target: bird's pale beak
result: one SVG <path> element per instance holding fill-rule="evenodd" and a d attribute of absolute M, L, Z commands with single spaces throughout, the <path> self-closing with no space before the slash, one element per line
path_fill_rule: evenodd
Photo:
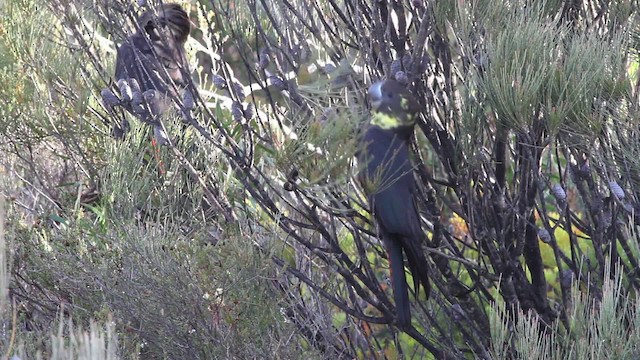
<path fill-rule="evenodd" d="M 383 84 L 383 81 L 379 81 L 370 86 L 368 93 L 372 106 L 373 109 L 377 109 L 379 106 L 382 100 L 382 92 L 381 88 Z"/>

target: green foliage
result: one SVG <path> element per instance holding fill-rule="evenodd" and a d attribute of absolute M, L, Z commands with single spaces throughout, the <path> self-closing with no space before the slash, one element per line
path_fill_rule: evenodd
<path fill-rule="evenodd" d="M 134 127 L 125 142 L 109 141 L 109 130 L 98 117 L 104 114 L 92 92 L 99 81 L 86 64 L 91 61 L 87 54 L 72 54 L 57 42 L 79 16 L 88 21 L 94 20 L 87 13 L 67 13 L 70 18 L 54 16 L 53 7 L 37 7 L 33 1 L 11 2 L 2 21 L 2 80 L 6 80 L 0 90 L 1 127 L 12 142 L 2 148 L 14 176 L 1 186 L 4 195 L 33 201 L 34 212 L 10 206 L 16 236 L 10 251 L 0 246 L 3 271 L 7 266 L 5 254 L 14 254 L 20 261 L 13 264 L 11 282 L 21 287 L 19 295 L 26 307 L 9 306 L 5 290 L 1 290 L 0 321 L 8 331 L 0 335 L 0 349 L 13 342 L 12 353 L 28 358 L 114 358 L 116 349 L 120 357 L 213 358 L 258 358 L 266 356 L 281 358 L 312 358 L 314 353 L 294 336 L 294 328 L 285 321 L 280 300 L 275 297 L 272 280 L 280 271 L 268 260 L 269 248 L 260 253 L 232 224 L 216 225 L 219 219 L 202 206 L 204 190 L 194 175 L 183 170 L 186 158 L 196 173 L 222 179 L 214 184 L 219 190 L 240 196 L 242 192 L 219 159 L 219 151 L 189 131 L 181 131 L 182 125 L 170 118 L 164 120 L 169 131 L 181 134 L 176 148 L 186 156 L 181 162 L 170 149 L 150 146 L 148 128 L 130 118 Z M 100 35 L 84 39 L 101 54 L 110 46 Z M 59 307 L 72 314 L 75 324 L 56 314 Z M 6 289 L 9 279 L 1 270 L 0 290 Z M 48 195 L 26 199 L 27 189 Z M 95 194 L 87 191 L 91 182 L 99 186 Z M 268 238 L 271 234 L 253 235 Z M 24 327 L 36 328 L 29 333 Z M 116 332 L 120 341 L 114 342 Z"/>
<path fill-rule="evenodd" d="M 507 309 L 502 301 L 498 300 L 491 309 L 492 359 L 593 359 L 597 358 L 636 359 L 640 354 L 637 343 L 640 338 L 640 332 L 637 326 L 640 320 L 640 313 L 637 306 L 637 294 L 625 294 L 619 266 L 615 271 L 607 269 L 601 289 L 602 294 L 593 294 L 589 289 L 582 289 L 575 281 L 571 287 L 570 308 L 567 309 L 566 328 L 559 322 L 545 327 L 533 313 L 524 313 L 520 310 Z"/>
<path fill-rule="evenodd" d="M 111 82 L 115 44 L 130 32 L 130 17 L 144 8 L 129 1 L 104 2 L 19 0 L 7 4 L 0 17 L 0 129 L 6 140 L 0 145 L 2 193 L 8 200 L 8 250 L 0 227 L 0 326 L 0 349 L 12 342 L 12 355 L 82 358 L 90 345 L 106 358 L 116 352 L 128 358 L 335 358 L 342 357 L 507 358 L 634 358 L 638 324 L 634 293 L 621 286 L 636 287 L 638 248 L 633 224 L 640 175 L 636 73 L 629 69 L 628 56 L 639 53 L 631 2 L 498 1 L 425 2 L 185 1 L 198 26 L 186 47 L 198 88 L 197 127 L 169 114 L 162 119 L 174 142 L 162 148 L 150 144 L 150 128 L 129 115 L 109 113 L 100 103 L 98 92 Z M 389 266 L 368 209 L 354 180 L 360 127 L 367 117 L 366 87 L 377 78 L 404 78 L 423 106 L 415 143 L 418 186 L 415 193 L 429 238 L 425 248 L 434 285 L 432 296 L 415 295 L 412 328 L 398 329 L 394 325 L 395 310 L 387 280 Z M 111 125 L 126 116 L 133 128 L 123 141 L 110 138 Z M 622 263 L 611 282 L 604 266 L 611 261 Z M 611 184 L 615 179 L 627 197 L 617 195 Z M 11 288 L 16 304 L 8 302 L 7 287 Z M 577 280 L 571 289 L 566 278 Z"/>
<path fill-rule="evenodd" d="M 206 229 L 185 236 L 179 228 L 172 228 L 168 217 L 158 213 L 159 223 L 128 218 L 126 212 L 110 213 L 105 231 L 92 232 L 80 222 L 70 221 L 64 231 L 39 235 L 33 231 L 37 243 L 20 244 L 30 250 L 21 253 L 22 262 L 40 276 L 33 279 L 50 293 L 61 296 L 71 309 L 83 309 L 75 317 L 76 322 L 87 323 L 93 318 L 111 323 L 109 314 L 113 314 L 119 335 L 122 353 L 143 356 L 160 353 L 170 358 L 221 358 L 231 354 L 244 358 L 255 358 L 267 353 L 283 358 L 295 358 L 306 351 L 287 340 L 291 334 L 290 326 L 285 323 L 269 282 L 269 277 L 276 276 L 277 270 L 248 243 L 230 235 L 216 245 L 205 244 L 206 240 L 211 241 Z M 44 351 L 57 352 L 55 342 L 51 348 L 28 348 L 27 352 Z M 19 332 L 18 338 L 26 334 Z"/>
<path fill-rule="evenodd" d="M 104 326 L 98 324 L 92 321 L 89 325 L 88 330 L 84 330 L 81 328 L 76 328 L 71 320 L 65 321 L 64 317 L 60 316 L 58 320 L 58 331 L 51 333 L 49 349 L 45 357 L 41 351 L 33 352 L 33 348 L 28 344 L 23 343 L 19 345 L 16 353 L 18 357 L 38 359 L 47 358 L 54 360 L 72 359 L 85 360 L 109 360 L 122 359 L 118 354 L 118 350 L 114 327 L 112 322 L 106 322 Z"/>
<path fill-rule="evenodd" d="M 515 129 L 524 130 L 536 120 L 535 115 L 540 105 L 540 101 L 545 91 L 545 86 L 550 82 L 549 78 L 555 70 L 555 61 L 558 57 L 563 35 L 567 30 L 559 27 L 559 23 L 545 19 L 541 11 L 535 8 L 529 11 L 513 11 L 514 15 L 507 14 L 510 10 L 506 10 L 502 21 L 506 22 L 503 29 L 496 27 L 497 33 L 489 36 L 487 48 L 487 55 L 490 60 L 485 78 L 480 81 L 480 87 L 487 95 L 488 106 L 496 112 L 497 121 L 504 126 Z"/>
<path fill-rule="evenodd" d="M 5 234 L 5 206 L 4 201 L 0 200 L 0 321 L 4 322 L 11 318 L 13 314 L 11 314 L 13 309 L 9 295 L 9 286 L 10 282 L 9 271 L 10 248 Z M 10 349 L 13 345 L 14 340 L 6 336 L 0 337 L 0 344 L 3 348 Z"/>
<path fill-rule="evenodd" d="M 485 12 L 480 17 L 487 27 L 486 54 L 480 54 L 479 61 L 486 62 L 481 68 L 482 73 L 478 75 L 478 87 L 487 95 L 486 106 L 494 112 L 498 123 L 510 129 L 525 131 L 541 120 L 552 135 L 561 130 L 571 135 L 578 134 L 587 137 L 584 142 L 589 143 L 589 137 L 601 131 L 607 112 L 598 105 L 603 101 L 619 101 L 630 89 L 630 84 L 625 80 L 626 62 L 623 37 L 618 34 L 599 34 L 594 32 L 574 33 L 556 17 L 552 18 L 546 13 L 545 3 L 532 4 L 526 11 L 517 11 L 508 7 L 491 6 L 487 9 L 502 9 L 496 14 Z M 539 113 L 542 109 L 542 120 Z"/>

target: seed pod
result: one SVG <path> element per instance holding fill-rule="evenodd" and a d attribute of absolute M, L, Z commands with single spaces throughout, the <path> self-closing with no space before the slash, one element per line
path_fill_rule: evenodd
<path fill-rule="evenodd" d="M 131 103 L 133 107 L 137 106 L 143 103 L 144 98 L 142 92 L 138 91 L 132 91 L 132 98 Z"/>
<path fill-rule="evenodd" d="M 341 74 L 338 72 L 331 82 L 331 85 L 335 90 L 340 89 L 346 87 L 350 85 L 351 76 L 348 74 L 343 73 Z"/>
<path fill-rule="evenodd" d="M 555 184 L 551 189 L 551 191 L 558 201 L 562 202 L 566 202 L 567 195 L 561 184 Z"/>
<path fill-rule="evenodd" d="M 321 69 L 325 72 L 323 73 L 329 74 L 333 73 L 336 69 L 336 67 L 335 65 L 331 63 L 328 63 Z"/>
<path fill-rule="evenodd" d="M 163 145 L 167 145 L 169 142 L 167 135 L 161 125 L 157 124 L 154 127 L 154 136 L 158 145 L 163 146 Z"/>
<path fill-rule="evenodd" d="M 192 93 L 188 90 L 184 92 L 183 97 L 183 102 L 185 109 L 190 110 L 191 110 L 195 109 L 196 105 L 194 97 Z"/>
<path fill-rule="evenodd" d="M 221 90 L 226 88 L 227 87 L 227 83 L 224 77 L 220 76 L 221 75 L 214 74 L 212 78 L 212 81 L 214 85 L 216 88 Z"/>
<path fill-rule="evenodd" d="M 130 87 L 132 92 L 141 92 L 141 90 L 140 86 L 138 82 L 135 78 L 129 78 L 128 83 Z"/>
<path fill-rule="evenodd" d="M 582 177 L 583 176 L 588 176 L 590 173 L 590 166 L 588 161 L 586 161 L 581 165 L 580 169 Z"/>
<path fill-rule="evenodd" d="M 129 78 L 129 85 L 131 89 L 131 93 L 132 97 L 131 101 L 132 107 L 135 107 L 141 104 L 142 104 L 144 98 L 141 89 L 137 80 L 133 78 Z"/>
<path fill-rule="evenodd" d="M 456 303 L 451 306 L 450 310 L 454 321 L 459 321 L 466 317 L 466 313 L 462 307 L 458 304 Z"/>
<path fill-rule="evenodd" d="M 616 181 L 610 181 L 609 184 L 610 189 L 613 194 L 620 200 L 623 200 L 625 197 L 625 193 L 624 191 Z"/>
<path fill-rule="evenodd" d="M 156 91 L 152 89 L 148 90 L 146 90 L 143 94 L 144 101 L 149 102 L 151 102 L 155 100 L 156 96 Z"/>
<path fill-rule="evenodd" d="M 425 72 L 430 67 L 431 61 L 430 57 L 426 54 L 424 54 L 424 55 L 420 57 L 419 61 L 417 62 L 416 67 L 414 70 L 415 72 L 420 73 Z"/>
<path fill-rule="evenodd" d="M 137 103 L 133 103 L 133 100 L 132 102 L 132 112 L 135 114 L 142 115 L 148 112 L 144 105 L 143 102 Z"/>
<path fill-rule="evenodd" d="M 181 110 L 180 113 L 183 123 L 190 124 L 193 122 L 193 118 L 189 110 Z"/>
<path fill-rule="evenodd" d="M 336 111 L 334 108 L 330 107 L 324 109 L 319 119 L 320 122 L 325 122 L 327 121 L 336 115 Z"/>
<path fill-rule="evenodd" d="M 123 79 L 117 80 L 117 84 L 120 90 L 120 94 L 122 98 L 122 100 L 126 102 L 130 102 L 132 99 L 132 90 L 127 80 Z"/>
<path fill-rule="evenodd" d="M 393 60 L 390 66 L 390 70 L 391 74 L 395 74 L 398 72 L 403 70 L 401 61 L 397 59 L 395 60 Z"/>
<path fill-rule="evenodd" d="M 271 60 L 269 52 L 266 48 L 262 48 L 259 54 L 259 60 L 258 65 L 259 69 L 263 70 L 269 65 Z"/>
<path fill-rule="evenodd" d="M 144 101 L 145 101 L 149 111 L 148 115 L 154 117 L 161 114 L 161 110 L 160 106 L 159 95 L 156 90 L 151 89 L 144 92 L 143 95 Z M 145 119 L 148 121 L 151 119 Z"/>
<path fill-rule="evenodd" d="M 294 191 L 295 187 L 294 184 L 288 181 L 286 181 L 283 186 L 286 191 Z"/>
<path fill-rule="evenodd" d="M 291 181 L 295 181 L 297 180 L 299 175 L 299 171 L 295 168 L 294 168 L 289 172 L 288 177 L 288 179 Z"/>
<path fill-rule="evenodd" d="M 244 90 L 244 86 L 238 82 L 234 82 L 233 86 L 235 94 L 237 95 L 239 101 L 244 101 L 244 100 L 246 97 Z"/>
<path fill-rule="evenodd" d="M 508 206 L 505 195 L 503 193 L 499 193 L 496 197 L 496 202 L 495 202 L 498 208 L 499 209 L 503 211 L 507 209 L 508 207 Z"/>
<path fill-rule="evenodd" d="M 240 122 L 244 118 L 244 114 L 241 102 L 235 101 L 232 104 L 231 109 L 232 117 L 234 121 L 236 121 Z"/>
<path fill-rule="evenodd" d="M 407 85 L 409 81 L 408 82 L 408 78 L 405 72 L 403 71 L 399 71 L 395 73 L 395 79 L 400 83 L 404 85 Z"/>
<path fill-rule="evenodd" d="M 268 82 L 272 85 L 277 89 L 281 91 L 286 90 L 288 87 L 286 83 L 281 79 L 278 77 L 274 75 L 268 78 Z"/>
<path fill-rule="evenodd" d="M 253 103 L 249 103 L 244 110 L 243 113 L 245 119 L 249 120 L 253 118 L 255 114 L 255 107 Z"/>
<path fill-rule="evenodd" d="M 539 228 L 537 233 L 538 237 L 542 242 L 546 243 L 550 243 L 551 241 L 551 236 L 547 229 L 543 228 Z"/>
<path fill-rule="evenodd" d="M 572 270 L 566 269 L 561 272 L 560 277 L 560 285 L 566 288 L 570 287 L 575 280 L 575 274 Z"/>
<path fill-rule="evenodd" d="M 608 206 L 602 213 L 601 224 L 604 229 L 609 229 L 612 224 L 612 212 L 611 210 Z"/>
<path fill-rule="evenodd" d="M 413 58 L 411 54 L 407 52 L 407 53 L 404 54 L 402 58 L 402 63 L 405 71 L 409 70 L 411 67 L 413 63 Z"/>
<path fill-rule="evenodd" d="M 309 52 L 306 47 L 302 44 L 296 44 L 291 47 L 290 53 L 293 59 L 299 64 L 308 61 L 309 56 Z"/>
<path fill-rule="evenodd" d="M 101 96 L 103 104 L 107 109 L 110 109 L 115 106 L 119 104 L 120 104 L 120 100 L 109 88 L 105 88 L 101 90 Z"/>

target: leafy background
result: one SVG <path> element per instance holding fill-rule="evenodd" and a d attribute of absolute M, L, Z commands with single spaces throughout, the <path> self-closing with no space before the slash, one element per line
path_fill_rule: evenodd
<path fill-rule="evenodd" d="M 635 212 L 638 208 L 638 47 L 637 3 L 632 1 L 392 1 L 182 1 L 197 27 L 187 44 L 193 89 L 198 106 L 189 125 L 172 115 L 164 119 L 174 142 L 165 148 L 151 145 L 149 127 L 130 118 L 133 129 L 122 142 L 111 137 L 112 126 L 129 115 L 103 107 L 99 91 L 116 87 L 112 78 L 116 46 L 133 30 L 132 21 L 148 4 L 125 1 L 19 0 L 0 5 L 0 100 L 2 223 L 0 237 L 0 354 L 25 358 L 496 358 L 637 358 L 639 318 L 636 309 L 639 250 Z M 424 107 L 413 144 L 420 190 L 417 199 L 429 239 L 425 247 L 435 288 L 430 298 L 416 293 L 411 328 L 393 327 L 394 310 L 388 283 L 388 263 L 355 178 L 358 132 L 367 117 L 366 88 L 383 76 L 408 83 Z"/>

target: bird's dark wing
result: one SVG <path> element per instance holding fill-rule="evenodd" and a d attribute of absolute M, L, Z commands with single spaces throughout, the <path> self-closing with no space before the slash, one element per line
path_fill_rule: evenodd
<path fill-rule="evenodd" d="M 430 288 L 427 263 L 422 247 L 425 235 L 421 228 L 421 222 L 414 200 L 415 181 L 409 153 L 409 143 L 418 110 L 418 104 L 414 97 L 402 86 L 396 82 L 387 80 L 372 85 L 369 92 L 373 107 L 371 125 L 366 131 L 363 138 L 364 147 L 359 156 L 359 163 L 364 165 L 359 177 L 369 201 L 370 207 L 378 225 L 380 237 L 384 242 L 389 255 L 392 285 L 397 312 L 398 325 L 409 326 L 411 319 L 403 253 L 407 257 L 409 269 L 413 277 L 414 287 L 417 296 L 422 283 L 428 296 Z"/>
<path fill-rule="evenodd" d="M 419 215 L 414 202 L 415 181 L 407 142 L 392 132 L 374 126 L 366 130 L 364 138 L 365 146 L 358 161 L 365 165 L 359 177 L 367 195 L 371 209 L 378 225 L 379 233 L 388 251 L 394 297 L 399 324 L 408 325 L 410 321 L 408 290 L 404 268 L 403 251 L 407 258 L 409 269 L 412 275 L 415 290 L 417 295 L 421 284 L 428 295 L 430 288 L 426 258 L 422 249 L 422 244 L 425 236 L 421 228 Z"/>
<path fill-rule="evenodd" d="M 412 172 L 398 180 L 386 189 L 370 196 L 370 201 L 379 226 L 387 244 L 391 256 L 392 248 L 399 247 L 403 250 L 407 258 L 410 271 L 413 277 L 414 289 L 418 294 L 420 283 L 428 296 L 430 288 L 427 264 L 422 245 L 426 237 L 422 230 L 418 213 L 414 203 L 413 193 L 410 189 L 414 186 Z"/>
<path fill-rule="evenodd" d="M 138 19 L 138 25 L 136 33 L 127 38 L 117 51 L 115 76 L 122 96 L 111 103 L 117 103 L 145 123 L 154 125 L 154 132 L 157 140 L 164 144 L 167 140 L 160 117 L 174 106 L 173 100 L 178 96 L 179 88 L 185 88 L 183 73 L 188 74 L 188 68 L 185 57 L 184 47 L 193 25 L 184 9 L 179 4 L 161 4 L 154 9 L 145 11 Z"/>
<path fill-rule="evenodd" d="M 365 167 L 360 175 L 360 180 L 368 196 L 371 207 L 380 223 L 389 233 L 407 236 L 414 236 L 420 232 L 420 228 L 415 226 L 418 222 L 413 203 L 413 193 L 415 185 L 413 177 L 413 168 L 409 156 L 408 145 L 394 134 L 376 127 L 370 127 L 366 132 L 364 138 L 365 148 L 358 161 Z"/>
<path fill-rule="evenodd" d="M 142 110 L 138 109 L 135 104 L 124 104 L 124 107 L 144 122 L 156 125 L 159 124 L 156 117 L 166 112 L 172 105 L 170 94 L 175 94 L 174 87 L 172 84 L 166 82 L 171 80 L 166 76 L 165 71 L 159 59 L 151 48 L 151 43 L 141 33 L 136 33 L 127 39 L 118 49 L 116 61 L 116 70 L 115 75 L 118 80 L 123 79 L 127 81 L 134 78 L 137 82 L 146 104 L 146 109 Z M 157 134 L 160 129 L 156 129 Z"/>
<path fill-rule="evenodd" d="M 151 90 L 156 90 L 166 95 L 168 87 L 160 71 L 162 70 L 160 62 L 155 56 L 147 40 L 140 34 L 135 34 L 130 37 L 119 47 L 117 52 L 115 76 L 117 80 L 133 78 L 137 80 L 142 91 Z"/>

